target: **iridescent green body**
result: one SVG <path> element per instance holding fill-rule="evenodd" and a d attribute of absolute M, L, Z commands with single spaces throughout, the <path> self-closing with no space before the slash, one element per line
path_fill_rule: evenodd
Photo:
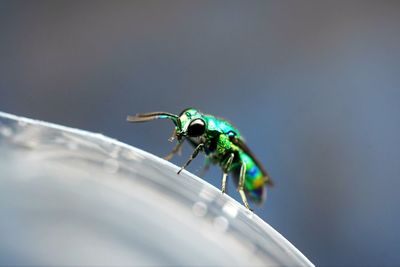
<path fill-rule="evenodd" d="M 254 203 L 261 203 L 265 198 L 265 191 L 264 186 L 267 181 L 268 177 L 261 169 L 262 167 L 258 165 L 253 157 L 248 154 L 242 147 L 232 141 L 234 139 L 240 140 L 244 145 L 244 141 L 238 129 L 225 120 L 209 115 L 204 115 L 193 109 L 185 110 L 193 118 L 200 116 L 205 120 L 207 129 L 202 141 L 206 142 L 206 147 L 205 152 L 212 162 L 223 167 L 225 160 L 230 153 L 234 153 L 235 156 L 231 166 L 227 171 L 233 174 L 234 181 L 237 185 L 238 183 L 241 165 L 242 163 L 246 163 L 246 169 L 244 187 L 246 193 Z"/>
<path fill-rule="evenodd" d="M 161 112 L 142 114 L 128 117 L 128 120 L 134 122 L 142 122 L 160 118 L 169 118 L 174 122 L 175 126 L 174 134 L 172 138 L 178 140 L 178 145 L 168 156 L 169 159 L 179 150 L 183 140 L 187 140 L 195 149 L 193 154 L 187 163 L 183 166 L 181 170 L 185 168 L 198 153 L 200 151 L 205 152 L 208 163 L 212 163 L 220 166 L 223 172 L 222 190 L 224 193 L 227 173 L 231 173 L 241 195 L 245 206 L 249 208 L 247 203 L 246 196 L 256 203 L 262 203 L 266 196 L 265 189 L 265 184 L 273 185 L 271 179 L 260 163 L 246 145 L 239 131 L 231 124 L 226 120 L 210 115 L 204 114 L 193 108 L 190 108 L 185 110 L 178 116 L 169 113 Z"/>

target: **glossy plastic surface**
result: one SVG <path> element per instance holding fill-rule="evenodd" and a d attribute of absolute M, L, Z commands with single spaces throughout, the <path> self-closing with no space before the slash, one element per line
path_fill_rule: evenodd
<path fill-rule="evenodd" d="M 83 265 L 184 266 L 312 266 L 311 262 L 275 230 L 253 213 L 248 211 L 240 204 L 203 180 L 185 171 L 177 175 L 178 167 L 151 154 L 101 135 L 19 117 L 0 112 L 0 265 Z"/>

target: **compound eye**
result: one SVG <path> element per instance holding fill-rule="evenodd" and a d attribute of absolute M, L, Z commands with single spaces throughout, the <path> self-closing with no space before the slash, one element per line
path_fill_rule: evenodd
<path fill-rule="evenodd" d="M 201 119 L 194 119 L 189 125 L 187 130 L 188 136 L 193 137 L 197 137 L 203 135 L 205 131 L 205 122 Z"/>

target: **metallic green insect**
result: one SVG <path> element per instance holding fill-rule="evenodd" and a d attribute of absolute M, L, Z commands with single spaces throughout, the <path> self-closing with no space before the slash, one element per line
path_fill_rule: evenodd
<path fill-rule="evenodd" d="M 188 108 L 181 112 L 180 116 L 165 112 L 155 112 L 135 115 L 126 117 L 129 122 L 145 122 L 157 119 L 171 119 L 175 125 L 173 135 L 170 140 L 177 139 L 177 146 L 165 157 L 168 161 L 180 150 L 184 140 L 186 140 L 194 147 L 194 151 L 187 162 L 179 169 L 178 174 L 189 165 L 192 160 L 197 156 L 200 151 L 206 153 L 206 164 L 204 168 L 206 171 L 211 164 L 217 164 L 221 167 L 223 172 L 222 183 L 222 193 L 225 193 L 226 187 L 226 181 L 228 173 L 232 174 L 243 202 L 246 208 L 250 209 L 247 200 L 247 196 L 254 202 L 258 204 L 262 203 L 266 198 L 265 184 L 272 186 L 272 181 L 268 174 L 261 164 L 247 146 L 239 132 L 235 127 L 225 120 L 211 115 L 204 114 L 193 108 Z"/>

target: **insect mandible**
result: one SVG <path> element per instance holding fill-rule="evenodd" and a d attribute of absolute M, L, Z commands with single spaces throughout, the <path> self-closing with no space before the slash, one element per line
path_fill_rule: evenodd
<path fill-rule="evenodd" d="M 178 174 L 188 166 L 191 162 L 200 152 L 204 152 L 206 156 L 206 162 L 204 170 L 207 170 L 211 164 L 219 165 L 222 169 L 223 174 L 222 179 L 222 193 L 225 193 L 227 177 L 228 173 L 232 174 L 233 178 L 245 207 L 250 209 L 247 199 L 248 196 L 254 203 L 259 204 L 263 203 L 266 197 L 266 190 L 265 185 L 273 186 L 272 180 L 262 165 L 245 143 L 243 138 L 238 130 L 226 120 L 210 115 L 204 114 L 193 108 L 189 108 L 182 111 L 179 116 L 166 112 L 154 112 L 134 115 L 126 117 L 128 122 L 145 122 L 157 119 L 171 119 L 175 126 L 173 134 L 170 140 L 177 139 L 177 144 L 174 148 L 164 159 L 170 160 L 177 152 L 179 152 L 184 141 L 188 141 L 194 148 L 194 150 L 190 157 L 178 172 Z"/>

